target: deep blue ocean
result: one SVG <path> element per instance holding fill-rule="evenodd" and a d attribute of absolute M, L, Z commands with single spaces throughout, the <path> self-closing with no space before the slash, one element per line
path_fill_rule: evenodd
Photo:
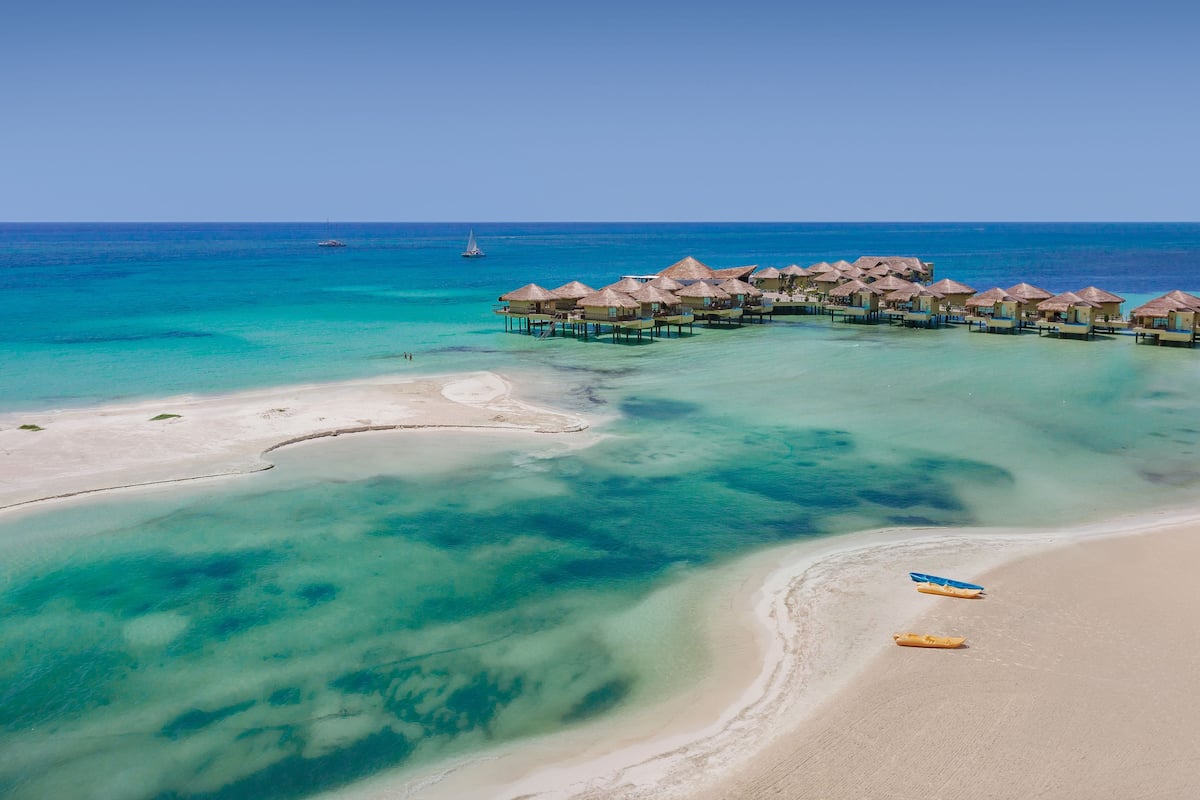
<path fill-rule="evenodd" d="M 512 379 L 519 397 L 592 418 L 596 443 L 573 448 L 570 437 L 431 432 L 343 438 L 274 451 L 272 471 L 149 494 L 110 494 L 0 516 L 0 797 L 145 800 L 299 798 L 383 775 L 407 776 L 496 747 L 603 721 L 633 706 L 645 706 L 704 674 L 710 659 L 690 587 L 746 554 L 779 544 L 882 527 L 999 526 L 1038 529 L 1195 501 L 1200 489 L 1200 350 L 1138 344 L 1122 334 L 1081 341 L 831 322 L 827 316 L 795 317 L 632 345 L 510 334 L 492 311 L 500 294 L 532 281 L 551 288 L 576 278 L 598 289 L 625 274 L 653 273 L 690 254 L 712 266 L 785 266 L 869 255 L 915 255 L 980 290 L 1027 281 L 1058 292 L 1096 285 L 1136 301 L 1173 289 L 1200 291 L 1200 225 L 958 224 L 475 224 L 484 260 L 461 259 L 468 224 L 170 225 L 0 225 L 0 410 L 10 422 L 43 409 L 374 376 L 494 370 Z M 38 436 L 11 423 L 0 429 L 0 480 L 10 437 Z M 333 236 L 349 246 L 322 250 L 316 242 Z"/>

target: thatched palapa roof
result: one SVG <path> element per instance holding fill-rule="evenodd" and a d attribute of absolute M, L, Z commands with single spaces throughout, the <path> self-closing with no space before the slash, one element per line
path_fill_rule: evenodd
<path fill-rule="evenodd" d="M 807 273 L 811 275 L 833 271 L 837 271 L 835 267 L 827 262 L 822 261 L 814 264 L 807 268 Z"/>
<path fill-rule="evenodd" d="M 1130 312 L 1132 317 L 1155 317 L 1164 318 L 1168 316 L 1170 312 L 1187 311 L 1200 311 L 1200 298 L 1181 291 L 1176 290 L 1151 300 Z"/>
<path fill-rule="evenodd" d="M 711 279 L 715 277 L 713 270 L 693 257 L 688 256 L 659 272 L 658 275 L 680 280 L 700 280 Z"/>
<path fill-rule="evenodd" d="M 840 283 L 850 278 L 838 270 L 833 270 L 823 273 L 814 275 L 810 278 L 811 282 L 818 283 Z"/>
<path fill-rule="evenodd" d="M 847 297 L 860 292 L 866 292 L 879 295 L 883 294 L 884 290 L 877 288 L 873 285 L 865 283 L 855 278 L 848 281 L 835 288 L 829 292 L 829 297 Z"/>
<path fill-rule="evenodd" d="M 870 284 L 884 291 L 894 291 L 909 288 L 917 285 L 912 282 L 895 275 L 888 275 Z"/>
<path fill-rule="evenodd" d="M 606 288 L 578 300 L 577 304 L 581 307 L 636 308 L 640 307 L 640 303 L 627 294 Z"/>
<path fill-rule="evenodd" d="M 977 292 L 974 288 L 960 282 L 946 278 L 931 284 L 929 288 L 935 291 L 940 292 L 944 295 L 956 295 L 967 294 L 972 295 Z"/>
<path fill-rule="evenodd" d="M 761 297 L 763 294 L 762 290 L 753 285 L 737 279 L 730 278 L 717 286 L 731 295 L 740 294 L 756 297 Z"/>
<path fill-rule="evenodd" d="M 566 300 L 571 299 L 579 299 L 595 292 L 596 290 L 576 280 L 565 284 L 551 291 L 557 298 Z"/>
<path fill-rule="evenodd" d="M 712 277 L 723 280 L 730 279 L 735 279 L 744 281 L 748 280 L 749 276 L 757 269 L 757 265 L 749 265 L 745 266 L 719 269 L 714 269 Z"/>
<path fill-rule="evenodd" d="M 649 281 L 647 285 L 662 289 L 671 292 L 683 288 L 684 284 L 672 278 L 661 275 Z"/>
<path fill-rule="evenodd" d="M 1089 286 L 1074 293 L 1085 300 L 1100 304 L 1109 303 L 1121 303 L 1125 302 L 1125 298 L 1119 296 L 1093 286 Z"/>
<path fill-rule="evenodd" d="M 773 267 L 769 267 L 754 273 L 750 276 L 752 280 L 769 279 L 776 279 L 780 277 L 780 270 Z"/>
<path fill-rule="evenodd" d="M 909 288 L 900 289 L 890 293 L 885 296 L 886 300 L 905 302 L 917 297 L 934 297 L 942 299 L 946 296 L 930 287 L 922 286 L 918 284 L 914 284 Z"/>
<path fill-rule="evenodd" d="M 850 269 L 853 265 L 847 261 L 843 260 L 834 261 L 831 266 L 836 270 L 840 272 L 844 272 Z"/>
<path fill-rule="evenodd" d="M 1029 283 L 1022 282 L 1010 287 L 1005 291 L 1020 301 L 1025 303 L 1044 300 L 1053 297 L 1053 293 Z"/>
<path fill-rule="evenodd" d="M 709 297 L 719 299 L 727 299 L 731 296 L 726 292 L 718 287 L 708 283 L 701 282 L 697 282 L 679 289 L 674 293 L 678 296 L 684 298 L 698 298 Z"/>
<path fill-rule="evenodd" d="M 1082 306 L 1098 308 L 1099 304 L 1084 299 L 1072 292 L 1065 292 L 1038 303 L 1037 308 L 1040 311 L 1051 311 L 1060 312 L 1065 311 L 1072 307 Z"/>
<path fill-rule="evenodd" d="M 1162 296 L 1165 298 L 1174 301 L 1180 302 L 1186 305 L 1194 307 L 1200 311 L 1200 297 L 1178 290 L 1173 290 Z"/>
<path fill-rule="evenodd" d="M 558 295 L 551 291 L 534 283 L 530 283 L 518 289 L 500 296 L 498 300 L 505 301 L 547 301 L 559 299 Z"/>
<path fill-rule="evenodd" d="M 612 290 L 629 294 L 638 290 L 644 286 L 642 282 L 632 277 L 624 277 L 620 281 L 601 288 Z"/>
<path fill-rule="evenodd" d="M 974 308 L 990 306 L 1002 301 L 1017 302 L 1017 298 L 1014 297 L 1001 288 L 996 287 L 977 294 L 966 300 L 965 305 L 968 308 Z"/>
<path fill-rule="evenodd" d="M 666 290 L 653 286 L 647 284 L 642 286 L 636 291 L 629 295 L 640 303 L 650 303 L 657 302 L 666 305 L 677 305 L 680 301 L 678 297 Z"/>
<path fill-rule="evenodd" d="M 887 266 L 888 272 L 904 274 L 927 274 L 929 270 L 925 263 L 915 257 L 883 256 L 861 256 L 854 262 L 854 266 L 867 270 L 882 264 Z"/>
<path fill-rule="evenodd" d="M 1134 309 L 1130 313 L 1131 318 L 1167 318 L 1171 312 L 1187 310 L 1195 310 L 1176 301 L 1169 300 L 1164 297 L 1158 297 Z"/>
<path fill-rule="evenodd" d="M 784 276 L 807 277 L 811 274 L 811 270 L 800 267 L 795 264 L 793 264 L 780 270 L 780 275 Z"/>

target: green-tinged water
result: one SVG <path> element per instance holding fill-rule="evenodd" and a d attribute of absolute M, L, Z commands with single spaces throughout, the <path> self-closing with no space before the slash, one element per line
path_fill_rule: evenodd
<path fill-rule="evenodd" d="M 706 659 L 687 602 L 665 603 L 655 591 L 766 544 L 881 526 L 1052 525 L 1191 500 L 1200 481 L 1199 370 L 1188 352 L 1135 345 L 1123 338 L 1083 342 L 841 324 L 818 318 L 800 318 L 639 347 L 497 335 L 527 365 L 513 374 L 523 398 L 610 418 L 595 446 L 575 450 L 571 437 L 423 432 L 346 437 L 276 452 L 273 472 L 146 495 L 109 497 L 0 518 L 0 795 L 15 798 L 248 798 L 301 796 L 390 768 L 410 769 L 522 736 L 561 729 L 664 692 L 702 673 Z"/>

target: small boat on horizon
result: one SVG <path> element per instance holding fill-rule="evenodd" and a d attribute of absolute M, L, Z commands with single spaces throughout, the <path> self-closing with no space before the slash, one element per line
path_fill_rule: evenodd
<path fill-rule="evenodd" d="M 317 247 L 327 247 L 334 248 L 347 246 L 345 243 L 335 239 L 330 239 L 318 242 Z"/>
<path fill-rule="evenodd" d="M 937 576 L 913 572 L 909 572 L 910 578 L 917 583 L 929 583 L 966 589 L 970 589 L 984 591 L 984 587 L 976 584 L 968 583 Z"/>
<path fill-rule="evenodd" d="M 893 634 L 893 638 L 896 644 L 901 646 L 950 649 L 961 647 L 965 641 L 965 637 L 946 637 L 908 632 Z"/>
<path fill-rule="evenodd" d="M 918 592 L 965 599 L 976 599 L 981 598 L 982 590 L 978 589 L 968 589 L 945 585 L 927 582 L 920 582 L 916 587 Z"/>
<path fill-rule="evenodd" d="M 466 258 L 481 258 L 487 256 L 478 246 L 472 229 L 469 236 L 466 249 L 461 255 Z"/>

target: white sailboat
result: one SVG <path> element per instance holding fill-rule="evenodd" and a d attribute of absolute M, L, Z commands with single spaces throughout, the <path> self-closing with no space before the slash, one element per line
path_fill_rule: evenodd
<path fill-rule="evenodd" d="M 347 246 L 344 242 L 343 242 L 332 237 L 325 240 L 318 242 L 318 247 L 331 247 L 335 248 Z M 325 225 L 327 235 L 329 230 L 329 221 L 327 218 Z"/>
<path fill-rule="evenodd" d="M 470 232 L 466 250 L 460 255 L 467 258 L 476 258 L 485 257 L 485 254 L 478 246 L 472 229 Z"/>

